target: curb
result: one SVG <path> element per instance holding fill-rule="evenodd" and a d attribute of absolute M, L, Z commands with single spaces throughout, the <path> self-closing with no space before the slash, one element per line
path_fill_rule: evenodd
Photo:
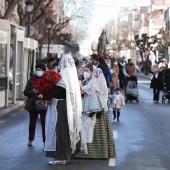
<path fill-rule="evenodd" d="M 10 112 L 16 109 L 25 104 L 25 101 L 18 101 L 14 104 L 9 104 L 9 107 L 0 109 L 0 118 L 4 116 Z"/>

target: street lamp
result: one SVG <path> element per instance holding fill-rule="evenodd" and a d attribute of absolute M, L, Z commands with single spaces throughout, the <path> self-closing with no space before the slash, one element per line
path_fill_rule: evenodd
<path fill-rule="evenodd" d="M 28 0 L 25 2 L 26 6 L 26 12 L 28 13 L 32 12 L 33 8 L 33 4 L 34 4 L 33 0 Z M 30 15 L 28 15 L 28 29 L 27 33 L 28 31 L 27 35 L 29 38 L 30 34 Z"/>
<path fill-rule="evenodd" d="M 34 4 L 33 0 L 28 0 L 25 2 L 26 6 L 26 12 L 28 13 L 32 11 L 33 9 L 33 4 Z"/>
<path fill-rule="evenodd" d="M 47 24 L 48 34 L 48 46 L 47 57 L 50 57 L 49 48 L 50 50 L 50 29 L 52 25 L 53 24 L 49 23 Z"/>

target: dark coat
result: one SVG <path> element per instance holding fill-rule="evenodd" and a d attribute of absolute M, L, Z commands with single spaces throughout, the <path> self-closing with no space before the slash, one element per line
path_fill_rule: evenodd
<path fill-rule="evenodd" d="M 25 104 L 25 109 L 30 112 L 36 112 L 35 109 L 35 102 L 37 99 L 38 92 L 36 95 L 33 91 L 32 85 L 34 82 L 35 81 L 40 77 L 38 77 L 34 75 L 34 76 L 31 77 L 28 81 L 24 91 L 24 95 L 27 96 L 26 105 Z"/>
<path fill-rule="evenodd" d="M 158 74 L 158 78 L 155 77 L 155 73 L 153 76 L 152 80 L 151 81 L 150 88 L 156 89 L 159 90 L 163 90 L 164 86 L 163 77 L 163 75 L 160 71 Z"/>
<path fill-rule="evenodd" d="M 104 76 L 106 80 L 107 85 L 108 89 L 110 85 L 109 84 L 108 78 L 107 77 L 106 70 L 105 66 L 100 63 L 99 63 L 97 67 L 98 68 L 100 68 L 103 72 Z"/>

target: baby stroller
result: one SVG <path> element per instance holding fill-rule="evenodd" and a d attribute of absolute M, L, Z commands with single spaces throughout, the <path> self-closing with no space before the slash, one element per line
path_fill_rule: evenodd
<path fill-rule="evenodd" d="M 165 103 L 165 99 L 168 99 L 168 103 L 170 100 L 170 69 L 167 69 L 165 73 L 164 82 L 164 86 L 162 98 L 162 103 Z"/>
<path fill-rule="evenodd" d="M 129 101 L 136 100 L 137 104 L 139 101 L 139 95 L 137 85 L 137 77 L 135 76 L 131 77 L 127 77 L 125 80 L 125 101 L 126 103 L 129 99 Z"/>

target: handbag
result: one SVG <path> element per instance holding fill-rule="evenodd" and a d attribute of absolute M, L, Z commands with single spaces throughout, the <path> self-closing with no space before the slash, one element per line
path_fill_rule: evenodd
<path fill-rule="evenodd" d="M 37 112 L 41 112 L 47 110 L 48 105 L 47 104 L 44 100 L 36 100 L 35 103 L 35 109 Z"/>

